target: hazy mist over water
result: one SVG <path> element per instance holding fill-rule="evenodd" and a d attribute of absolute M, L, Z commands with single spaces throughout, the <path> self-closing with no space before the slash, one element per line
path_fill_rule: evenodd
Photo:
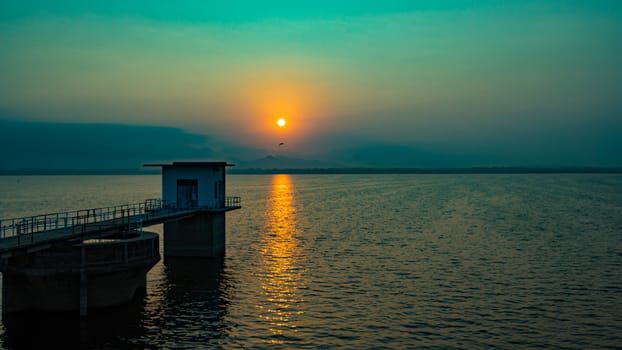
<path fill-rule="evenodd" d="M 147 292 L 130 305 L 92 313 L 81 323 L 76 315 L 34 314 L 1 323 L 0 348 L 32 348 L 55 345 L 100 348 L 314 348 L 321 347 L 366 348 L 376 347 L 397 348 L 620 348 L 622 340 L 622 175 L 529 175 L 238 175 L 227 177 L 227 195 L 241 196 L 243 209 L 227 213 L 227 253 L 222 261 L 162 259 L 147 276 Z M 160 195 L 160 176 L 0 176 L 0 218 L 135 202 Z M 147 230 L 162 233 L 161 224 Z"/>

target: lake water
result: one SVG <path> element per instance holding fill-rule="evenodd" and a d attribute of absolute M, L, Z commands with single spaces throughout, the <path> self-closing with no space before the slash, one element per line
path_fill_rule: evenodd
<path fill-rule="evenodd" d="M 227 194 L 241 196 L 243 209 L 227 213 L 227 253 L 222 261 L 164 259 L 148 273 L 147 292 L 128 305 L 94 312 L 82 321 L 73 314 L 31 313 L 1 322 L 0 347 L 9 349 L 46 347 L 129 348 L 478 348 L 622 348 L 622 175 L 549 175 L 229 175 Z M 160 196 L 160 176 L 26 176 L 0 178 L 0 218 L 127 203 Z M 162 233 L 162 225 L 147 230 Z"/>

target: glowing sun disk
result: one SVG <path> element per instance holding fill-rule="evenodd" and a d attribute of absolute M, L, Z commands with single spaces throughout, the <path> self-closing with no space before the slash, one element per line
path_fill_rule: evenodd
<path fill-rule="evenodd" d="M 277 125 L 280 127 L 284 127 L 286 124 L 286 120 L 284 118 L 280 118 L 279 120 L 278 118 Z"/>

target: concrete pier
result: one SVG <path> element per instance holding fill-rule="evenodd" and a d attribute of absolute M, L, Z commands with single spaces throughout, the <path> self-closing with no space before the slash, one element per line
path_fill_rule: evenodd
<path fill-rule="evenodd" d="M 162 199 L 148 199 L 141 203 L 101 208 L 82 209 L 73 211 L 6 219 L 0 219 L 0 270 L 3 276 L 2 292 L 3 314 L 29 310 L 52 311 L 76 311 L 85 316 L 89 309 L 118 305 L 131 301 L 137 292 L 146 286 L 146 274 L 160 259 L 158 234 L 143 232 L 141 227 L 164 223 L 164 255 L 168 257 L 193 257 L 222 258 L 225 253 L 225 239 L 226 211 L 241 209 L 240 198 L 225 196 L 226 168 L 234 165 L 224 162 L 174 162 L 170 164 L 149 164 L 162 168 Z"/>
<path fill-rule="evenodd" d="M 89 309 L 116 305 L 129 302 L 138 291 L 145 288 L 146 274 L 160 259 L 158 234 L 143 231 L 143 234 L 134 233 L 116 238 L 89 241 L 50 249 L 5 259 L 1 269 L 3 277 L 2 305 L 4 314 L 9 313 L 30 310 L 57 311 L 78 311 L 85 316 Z"/>

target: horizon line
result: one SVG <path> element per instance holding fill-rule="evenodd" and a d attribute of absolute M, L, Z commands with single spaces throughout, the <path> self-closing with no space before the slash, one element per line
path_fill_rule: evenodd
<path fill-rule="evenodd" d="M 622 173 L 622 167 L 575 166 L 563 167 L 511 166 L 478 166 L 476 167 L 445 167 L 427 168 L 405 167 L 350 167 L 328 168 L 237 168 L 227 170 L 228 174 L 235 175 L 287 174 L 548 174 L 561 174 L 565 173 L 572 174 L 613 174 Z M 136 168 L 90 169 L 60 169 L 38 168 L 22 168 L 20 169 L 0 169 L 0 176 L 37 175 L 160 175 L 160 170 Z"/>

